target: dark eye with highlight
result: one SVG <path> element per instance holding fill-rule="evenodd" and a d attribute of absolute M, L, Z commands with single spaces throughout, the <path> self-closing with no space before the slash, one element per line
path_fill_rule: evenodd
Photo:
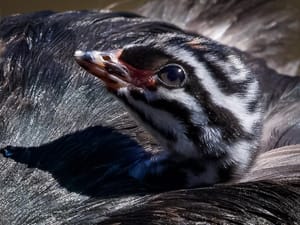
<path fill-rule="evenodd" d="M 178 87 L 182 87 L 186 79 L 186 74 L 183 68 L 180 66 L 176 64 L 171 64 L 167 65 L 162 68 L 156 73 L 159 81 L 163 84 L 169 87 L 174 87 L 174 88 Z"/>

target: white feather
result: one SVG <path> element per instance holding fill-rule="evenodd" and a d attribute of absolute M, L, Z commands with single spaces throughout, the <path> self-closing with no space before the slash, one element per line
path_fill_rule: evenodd
<path fill-rule="evenodd" d="M 119 89 L 119 94 L 125 95 L 129 103 L 133 105 L 139 110 L 143 112 L 147 118 L 151 120 L 156 127 L 160 127 L 160 129 L 173 133 L 177 137 L 177 141 L 175 142 L 164 139 L 159 133 L 146 123 L 143 122 L 139 117 L 133 110 L 129 108 L 129 110 L 134 117 L 137 118 L 139 122 L 143 124 L 162 145 L 165 149 L 165 150 L 169 151 L 173 150 L 187 157 L 193 158 L 199 156 L 199 151 L 198 153 L 197 148 L 190 140 L 186 135 L 187 133 L 183 124 L 179 120 L 175 118 L 169 113 L 160 109 L 156 109 L 141 101 L 136 100 L 132 98 L 129 92 L 126 88 L 121 88 L 123 89 Z M 167 149 L 171 145 L 173 149 Z"/>
<path fill-rule="evenodd" d="M 247 96 L 246 98 L 246 102 L 244 97 L 240 96 L 237 94 L 227 95 L 222 92 L 219 88 L 217 84 L 212 77 L 209 71 L 206 69 L 204 64 L 200 62 L 189 52 L 181 48 L 169 47 L 168 50 L 173 52 L 177 52 L 178 58 L 183 61 L 195 68 L 195 73 L 203 87 L 210 93 L 212 102 L 221 107 L 228 109 L 238 119 L 240 123 L 246 132 L 252 133 L 253 124 L 260 118 L 260 112 L 254 113 L 249 113 L 247 106 Z M 258 84 L 254 84 L 251 88 L 249 97 L 253 97 L 254 92 L 258 89 L 253 86 Z M 253 83 L 257 83 L 257 81 L 253 81 Z"/>

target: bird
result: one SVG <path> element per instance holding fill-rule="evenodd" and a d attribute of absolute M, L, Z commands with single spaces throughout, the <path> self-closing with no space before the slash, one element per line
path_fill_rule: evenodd
<path fill-rule="evenodd" d="M 191 223 L 195 221 L 214 224 L 223 223 L 294 223 L 298 221 L 299 175 L 297 171 L 299 155 L 297 148 L 271 150 L 287 143 L 277 141 L 272 147 L 266 139 L 262 154 L 257 149 L 260 133 L 266 132 L 261 126 L 262 114 L 267 112 L 268 118 L 279 115 L 273 110 L 287 102 L 284 96 L 297 103 L 298 78 L 291 78 L 278 74 L 261 62 L 236 49 L 225 46 L 197 34 L 186 32 L 171 24 L 128 13 L 114 13 L 91 11 L 74 11 L 61 13 L 45 12 L 12 16 L 3 19 L 0 24 L 1 50 L 1 145 L 1 197 L 0 206 L 3 217 L 0 223 L 29 224 L 62 223 L 77 224 L 90 223 L 157 224 Z M 129 116 L 128 109 L 143 126 L 156 122 L 148 121 L 132 109 L 142 102 L 150 104 L 149 113 L 158 108 L 162 116 L 158 127 L 167 128 L 168 122 L 173 122 L 186 131 L 185 135 L 193 143 L 192 134 L 206 124 L 208 116 L 200 104 L 209 103 L 213 110 L 215 106 L 204 93 L 217 92 L 219 87 L 225 98 L 238 93 L 238 99 L 257 99 L 257 104 L 252 105 L 258 113 L 252 135 L 243 138 L 242 131 L 233 126 L 230 134 L 254 143 L 249 150 L 249 156 L 240 161 L 230 157 L 235 156 L 222 151 L 218 152 L 215 143 L 205 149 L 213 152 L 192 151 L 182 152 L 170 137 L 179 135 L 178 130 L 170 134 L 147 126 L 148 133 Z M 205 171 L 198 162 L 214 152 L 210 160 L 219 162 L 220 166 L 237 167 L 214 178 L 188 175 Z M 225 78 L 228 70 L 238 72 L 236 77 L 228 77 L 228 85 L 246 79 L 243 89 L 226 89 L 226 85 L 214 76 L 218 88 L 206 90 L 207 86 L 195 91 L 188 89 L 208 81 L 213 74 Z M 229 117 L 224 121 L 217 120 L 213 122 L 221 126 L 222 122 L 237 126 L 251 119 L 252 113 L 243 122 L 234 109 L 223 106 L 223 114 Z M 244 183 L 222 184 L 211 186 L 215 183 L 230 180 L 228 174 L 244 179 Z M 203 117 L 185 118 L 191 110 L 203 110 Z M 74 52 L 77 62 L 84 68 L 102 79 L 104 83 L 89 75 L 75 63 Z M 168 94 L 177 93 L 174 112 Z M 181 101 L 183 96 L 191 100 L 197 92 L 201 90 L 194 106 L 192 101 Z M 291 108 L 295 114 L 291 123 L 297 124 L 297 108 Z M 193 122 L 202 122 L 193 133 Z M 192 74 L 193 69 L 202 70 L 200 75 Z M 288 144 L 297 144 L 297 135 Z M 159 96 L 162 102 L 151 105 Z M 134 70 L 137 80 L 131 77 Z M 255 87 L 251 96 L 251 84 Z M 293 126 L 295 135 L 298 126 Z M 219 129 L 226 132 L 216 126 L 216 136 Z M 214 64 L 207 68 L 209 61 Z M 149 133 L 159 142 L 160 147 Z M 125 104 L 126 111 L 120 104 Z M 254 162 L 255 154 L 259 154 Z M 216 172 L 212 166 L 212 174 Z M 228 62 L 232 67 L 227 68 Z"/>
<path fill-rule="evenodd" d="M 244 173 L 254 158 L 258 148 L 262 124 L 262 110 L 261 93 L 258 82 L 255 76 L 246 66 L 238 54 L 228 48 L 203 37 L 182 32 L 178 29 L 168 30 L 157 33 L 152 32 L 159 24 L 153 22 L 147 30 L 149 34 L 145 36 L 144 19 L 140 19 L 139 25 L 142 29 L 136 28 L 133 33 L 124 28 L 125 40 L 129 36 L 134 38 L 134 42 L 129 42 L 117 50 L 101 51 L 76 51 L 75 56 L 78 63 L 88 71 L 101 79 L 110 92 L 120 100 L 135 119 L 141 123 L 156 139 L 163 149 L 160 154 L 156 154 L 148 160 L 137 165 L 129 172 L 133 177 L 143 180 L 155 180 L 158 176 L 160 185 L 166 180 L 168 184 L 181 183 L 185 187 L 208 185 L 224 181 Z M 169 177 L 175 178 L 175 182 L 170 182 Z"/>

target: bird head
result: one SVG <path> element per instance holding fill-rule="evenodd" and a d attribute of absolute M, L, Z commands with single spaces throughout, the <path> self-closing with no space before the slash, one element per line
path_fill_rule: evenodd
<path fill-rule="evenodd" d="M 108 90 L 120 100 L 126 107 L 130 114 L 148 130 L 168 152 L 174 153 L 186 158 L 222 158 L 225 163 L 238 163 L 246 167 L 254 153 L 257 146 L 261 127 L 261 107 L 260 88 L 255 77 L 234 50 L 203 37 L 196 36 L 192 34 L 175 34 L 171 33 L 149 38 L 137 43 L 131 43 L 120 48 L 107 51 L 75 51 L 75 59 L 83 68 L 103 81 Z"/>

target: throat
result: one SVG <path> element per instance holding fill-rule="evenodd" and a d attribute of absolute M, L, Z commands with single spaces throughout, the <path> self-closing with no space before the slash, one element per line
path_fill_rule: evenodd
<path fill-rule="evenodd" d="M 151 132 L 164 149 L 148 159 L 137 162 L 130 170 L 130 175 L 136 179 L 140 180 L 151 187 L 156 188 L 170 189 L 177 188 L 187 188 L 201 186 L 209 186 L 217 183 L 221 183 L 236 179 L 246 172 L 254 157 L 258 143 L 255 139 L 249 140 L 239 139 L 231 143 L 225 142 L 216 130 L 212 129 L 203 136 L 203 134 L 196 144 L 183 133 L 182 136 L 177 136 L 177 141 L 172 141 L 164 138 L 152 129 Z"/>

